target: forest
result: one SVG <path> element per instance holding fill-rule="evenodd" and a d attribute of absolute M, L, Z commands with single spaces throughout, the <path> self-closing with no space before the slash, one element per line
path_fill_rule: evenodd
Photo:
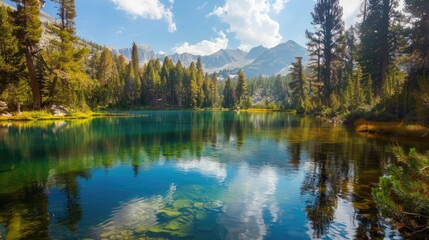
<path fill-rule="evenodd" d="M 124 109 L 151 108 L 211 108 L 256 107 L 280 109 L 294 109 L 298 112 L 354 120 L 360 118 L 389 121 L 400 120 L 429 124 L 429 52 L 428 1 L 405 1 L 405 12 L 398 9 L 399 0 L 364 0 L 361 7 L 361 21 L 347 29 L 342 18 L 343 11 L 338 1 L 317 1 L 312 14 L 312 28 L 305 32 L 310 60 L 306 66 L 298 55 L 287 76 L 263 76 L 247 80 L 241 69 L 231 80 L 219 81 L 216 74 L 205 74 L 201 60 L 184 67 L 180 61 L 175 64 L 170 58 L 154 59 L 143 65 L 139 64 L 137 45 L 133 43 L 131 60 L 116 55 L 108 48 L 79 38 L 76 34 L 75 23 L 76 12 L 74 0 L 53 1 L 59 5 L 56 24 L 43 24 L 39 16 L 42 4 L 37 0 L 15 0 L 16 10 L 1 6 L 0 97 L 13 111 L 46 109 L 54 104 L 63 106 L 72 111 L 78 111 L 119 108 Z"/>
<path fill-rule="evenodd" d="M 74 0 L 55 0 L 58 10 L 55 24 L 41 23 L 40 14 L 44 1 L 34 0 L 13 0 L 15 9 L 0 5 L 0 112 L 5 110 L 18 115 L 23 111 L 44 111 L 55 105 L 62 106 L 71 113 L 115 109 L 202 109 L 223 108 L 227 109 L 268 108 L 278 110 L 294 110 L 299 113 L 342 119 L 351 122 L 361 118 L 376 121 L 401 121 L 429 125 L 429 0 L 405 0 L 404 10 L 400 9 L 398 0 L 363 0 L 361 6 L 360 21 L 346 30 L 343 18 L 343 10 L 338 0 L 317 0 L 311 14 L 313 27 L 305 32 L 310 60 L 308 64 L 299 55 L 292 64 L 288 76 L 261 76 L 254 79 L 247 79 L 243 71 L 237 69 L 237 74 L 225 80 L 218 79 L 217 74 L 209 74 L 204 71 L 202 59 L 185 67 L 179 60 L 176 64 L 169 58 L 151 60 L 143 65 L 139 61 L 137 45 L 133 42 L 131 59 L 113 54 L 111 49 L 77 37 L 75 23 L 76 9 Z M 408 154 L 398 147 L 392 150 L 399 164 L 388 168 L 389 176 L 381 178 L 380 187 L 374 188 L 372 193 L 381 213 L 398 223 L 398 228 L 408 237 L 418 239 L 428 237 L 429 231 L 428 156 L 420 154 L 413 150 Z"/>

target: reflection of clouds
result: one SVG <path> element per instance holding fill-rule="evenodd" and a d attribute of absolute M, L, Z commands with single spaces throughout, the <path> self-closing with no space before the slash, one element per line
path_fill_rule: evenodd
<path fill-rule="evenodd" d="M 219 222 L 227 231 L 227 239 L 263 239 L 267 233 L 267 227 L 264 220 L 264 213 L 267 208 L 272 218 L 271 222 L 276 222 L 278 218 L 279 208 L 274 197 L 277 187 L 278 178 L 277 173 L 273 167 L 265 166 L 258 170 L 253 169 L 246 165 L 239 166 L 237 175 L 233 182 L 229 185 L 227 196 L 225 198 L 227 203 L 224 208 L 225 214 L 220 217 Z"/>
<path fill-rule="evenodd" d="M 222 182 L 226 179 L 227 175 L 226 167 L 225 164 L 220 163 L 207 157 L 203 157 L 203 158 L 196 160 L 179 160 L 176 165 L 179 168 L 183 171 L 189 172 L 190 171 L 196 171 L 200 173 L 205 176 L 212 177 L 216 178 L 218 181 Z"/>
<path fill-rule="evenodd" d="M 325 236 L 329 239 L 340 239 L 338 240 L 347 239 L 353 239 L 356 231 L 355 221 L 354 208 L 350 204 L 350 203 L 343 199 L 339 198 L 338 202 L 338 206 L 336 210 L 335 209 L 334 219 L 333 223 L 329 225 L 329 227 L 326 231 L 321 237 L 317 238 L 318 235 L 315 230 L 310 221 L 308 222 L 306 226 L 308 229 L 307 233 L 309 237 L 320 239 L 325 237 Z"/>

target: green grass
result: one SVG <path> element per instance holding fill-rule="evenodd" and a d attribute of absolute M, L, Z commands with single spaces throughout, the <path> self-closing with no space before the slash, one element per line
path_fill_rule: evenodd
<path fill-rule="evenodd" d="M 2 116 L 0 117 L 0 121 L 35 121 L 52 120 L 56 120 L 79 119 L 86 119 L 94 117 L 115 116 L 122 116 L 125 114 L 119 114 L 99 113 L 95 113 L 90 111 L 84 112 L 76 112 L 69 115 L 63 116 L 55 116 L 48 111 L 49 110 L 43 110 L 39 111 L 27 111 L 23 112 L 20 114 L 14 114 L 13 116 L 9 117 Z"/>

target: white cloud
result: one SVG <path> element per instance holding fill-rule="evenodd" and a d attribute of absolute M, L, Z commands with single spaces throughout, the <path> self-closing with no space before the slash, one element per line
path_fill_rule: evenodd
<path fill-rule="evenodd" d="M 282 37 L 279 31 L 280 27 L 279 23 L 272 19 L 270 15 L 271 11 L 275 8 L 266 0 L 226 0 L 225 5 L 221 7 L 216 7 L 208 16 L 218 16 L 222 21 L 230 25 L 228 31 L 234 33 L 236 39 L 240 41 L 240 48 L 243 50 L 248 50 L 252 47 L 260 45 L 267 47 L 273 47 L 281 43 Z M 281 4 L 276 6 L 278 9 Z"/>
<path fill-rule="evenodd" d="M 340 0 L 340 4 L 343 8 L 343 19 L 345 22 L 346 27 L 350 26 L 354 24 L 359 20 L 361 20 L 358 18 L 359 10 L 360 12 L 361 1 L 360 1 Z"/>
<path fill-rule="evenodd" d="M 361 7 L 361 1 L 341 0 L 340 0 L 340 4 L 343 8 L 343 19 L 345 22 L 346 27 L 353 25 L 357 22 L 363 20 L 357 15 L 359 15 Z M 401 11 L 404 7 L 404 0 L 399 0 L 399 5 L 398 9 Z"/>
<path fill-rule="evenodd" d="M 228 45 L 228 39 L 225 34 L 226 33 L 220 32 L 219 33 L 217 38 L 209 40 L 204 40 L 195 44 L 196 45 L 191 45 L 187 42 L 186 42 L 179 46 L 172 49 L 172 51 L 180 54 L 183 53 L 190 53 L 195 55 L 199 55 L 203 56 L 212 54 L 222 49 L 226 49 Z"/>
<path fill-rule="evenodd" d="M 272 10 L 273 8 L 274 12 L 279 13 L 282 11 L 285 5 L 288 0 L 275 0 L 275 1 L 272 5 Z"/>
<path fill-rule="evenodd" d="M 118 9 L 123 10 L 134 17 L 139 17 L 147 19 L 158 20 L 165 19 L 168 24 L 168 28 L 169 32 L 174 32 L 177 30 L 175 20 L 174 22 L 174 17 L 173 13 L 170 8 L 166 8 L 159 0 L 111 0 L 117 7 Z"/>

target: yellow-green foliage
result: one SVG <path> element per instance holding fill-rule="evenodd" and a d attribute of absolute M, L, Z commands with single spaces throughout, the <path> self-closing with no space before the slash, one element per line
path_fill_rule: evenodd
<path fill-rule="evenodd" d="M 399 136 L 408 137 L 425 138 L 429 138 L 429 129 L 421 125 L 415 124 L 410 124 L 398 122 L 378 122 L 368 121 L 361 119 L 354 123 L 355 131 L 360 132 L 378 133 L 383 134 L 389 134 Z"/>
<path fill-rule="evenodd" d="M 396 224 L 400 231 L 404 234 L 406 239 L 429 239 L 429 152 L 424 155 L 417 153 L 415 149 L 411 149 L 408 155 L 400 148 L 398 147 L 393 150 L 399 166 L 392 165 L 387 168 L 388 176 L 380 178 L 380 187 L 373 189 L 372 193 L 379 209 L 384 216 L 390 219 Z"/>
<path fill-rule="evenodd" d="M 48 110 L 44 110 L 40 111 L 26 111 L 16 115 L 9 117 L 0 117 L 0 121 L 23 121 L 44 120 L 51 120 L 72 119 L 82 119 L 89 118 L 95 116 L 103 116 L 103 114 L 94 114 L 93 112 L 89 111 L 84 112 L 78 111 L 73 113 L 73 114 L 65 116 L 55 116 L 51 114 Z"/>

